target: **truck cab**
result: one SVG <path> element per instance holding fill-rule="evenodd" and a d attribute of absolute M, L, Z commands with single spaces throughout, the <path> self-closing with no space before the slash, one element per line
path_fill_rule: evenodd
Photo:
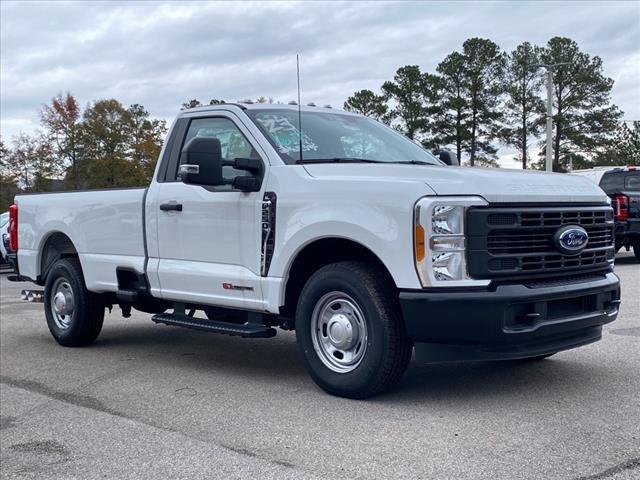
<path fill-rule="evenodd" d="M 253 338 L 274 336 L 278 329 L 294 330 L 310 376 L 329 394 L 363 399 L 390 389 L 400 380 L 415 350 L 417 361 L 506 360 L 539 359 L 601 339 L 602 326 L 616 318 L 620 301 L 619 281 L 612 269 L 614 253 L 614 216 L 608 197 L 589 180 L 568 175 L 458 167 L 448 154 L 441 160 L 382 123 L 351 113 L 309 106 L 224 104 L 187 110 L 178 115 L 165 141 L 152 182 L 147 188 L 18 196 L 11 212 L 10 236 L 17 253 L 17 277 L 44 286 L 44 291 L 25 293 L 25 298 L 42 299 L 50 332 L 64 346 L 87 346 L 99 336 L 105 309 L 117 304 L 125 317 L 134 309 L 150 313 L 156 323 Z"/>

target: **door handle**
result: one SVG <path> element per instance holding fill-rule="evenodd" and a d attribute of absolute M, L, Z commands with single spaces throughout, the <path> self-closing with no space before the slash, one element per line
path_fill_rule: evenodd
<path fill-rule="evenodd" d="M 172 202 L 168 203 L 164 203 L 160 205 L 160 210 L 165 211 L 177 211 L 181 212 L 183 208 L 183 205 L 175 202 Z"/>

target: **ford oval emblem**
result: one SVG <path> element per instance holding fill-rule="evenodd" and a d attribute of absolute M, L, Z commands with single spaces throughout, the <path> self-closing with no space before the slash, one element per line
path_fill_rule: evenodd
<path fill-rule="evenodd" d="M 588 242 L 588 233 L 584 228 L 574 225 L 570 225 L 558 229 L 554 236 L 554 242 L 558 250 L 565 255 L 577 255 L 585 248 Z"/>

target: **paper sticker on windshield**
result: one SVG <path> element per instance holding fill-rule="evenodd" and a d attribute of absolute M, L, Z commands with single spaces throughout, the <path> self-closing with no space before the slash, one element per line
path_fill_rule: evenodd
<path fill-rule="evenodd" d="M 297 127 L 290 122 L 286 117 L 274 114 L 265 114 L 257 117 L 256 119 L 266 130 L 276 145 L 280 153 L 289 154 L 300 151 L 300 132 Z M 303 152 L 308 151 L 317 151 L 318 147 L 307 134 L 303 132 L 302 139 L 302 148 Z"/>

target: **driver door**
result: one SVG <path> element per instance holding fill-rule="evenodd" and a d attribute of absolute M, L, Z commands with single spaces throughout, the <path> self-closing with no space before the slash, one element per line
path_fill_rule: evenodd
<path fill-rule="evenodd" d="M 176 172 L 167 172 L 167 181 L 159 183 L 154 203 L 159 207 L 164 205 L 164 209 L 157 208 L 158 276 L 162 298 L 177 301 L 209 304 L 239 308 L 260 308 L 262 304 L 260 268 L 260 221 L 261 193 L 234 191 L 230 185 L 210 186 L 187 184 L 178 181 Z M 260 158 L 256 149 L 248 139 L 250 135 L 232 113 L 216 112 L 215 116 L 190 119 L 180 150 L 195 136 L 216 137 L 221 143 L 223 160 L 232 160 L 236 158 Z M 229 180 L 247 173 L 225 165 L 222 175 Z M 181 205 L 180 209 L 167 209 L 166 205 Z M 185 163 L 185 159 L 180 158 L 179 164 Z"/>

